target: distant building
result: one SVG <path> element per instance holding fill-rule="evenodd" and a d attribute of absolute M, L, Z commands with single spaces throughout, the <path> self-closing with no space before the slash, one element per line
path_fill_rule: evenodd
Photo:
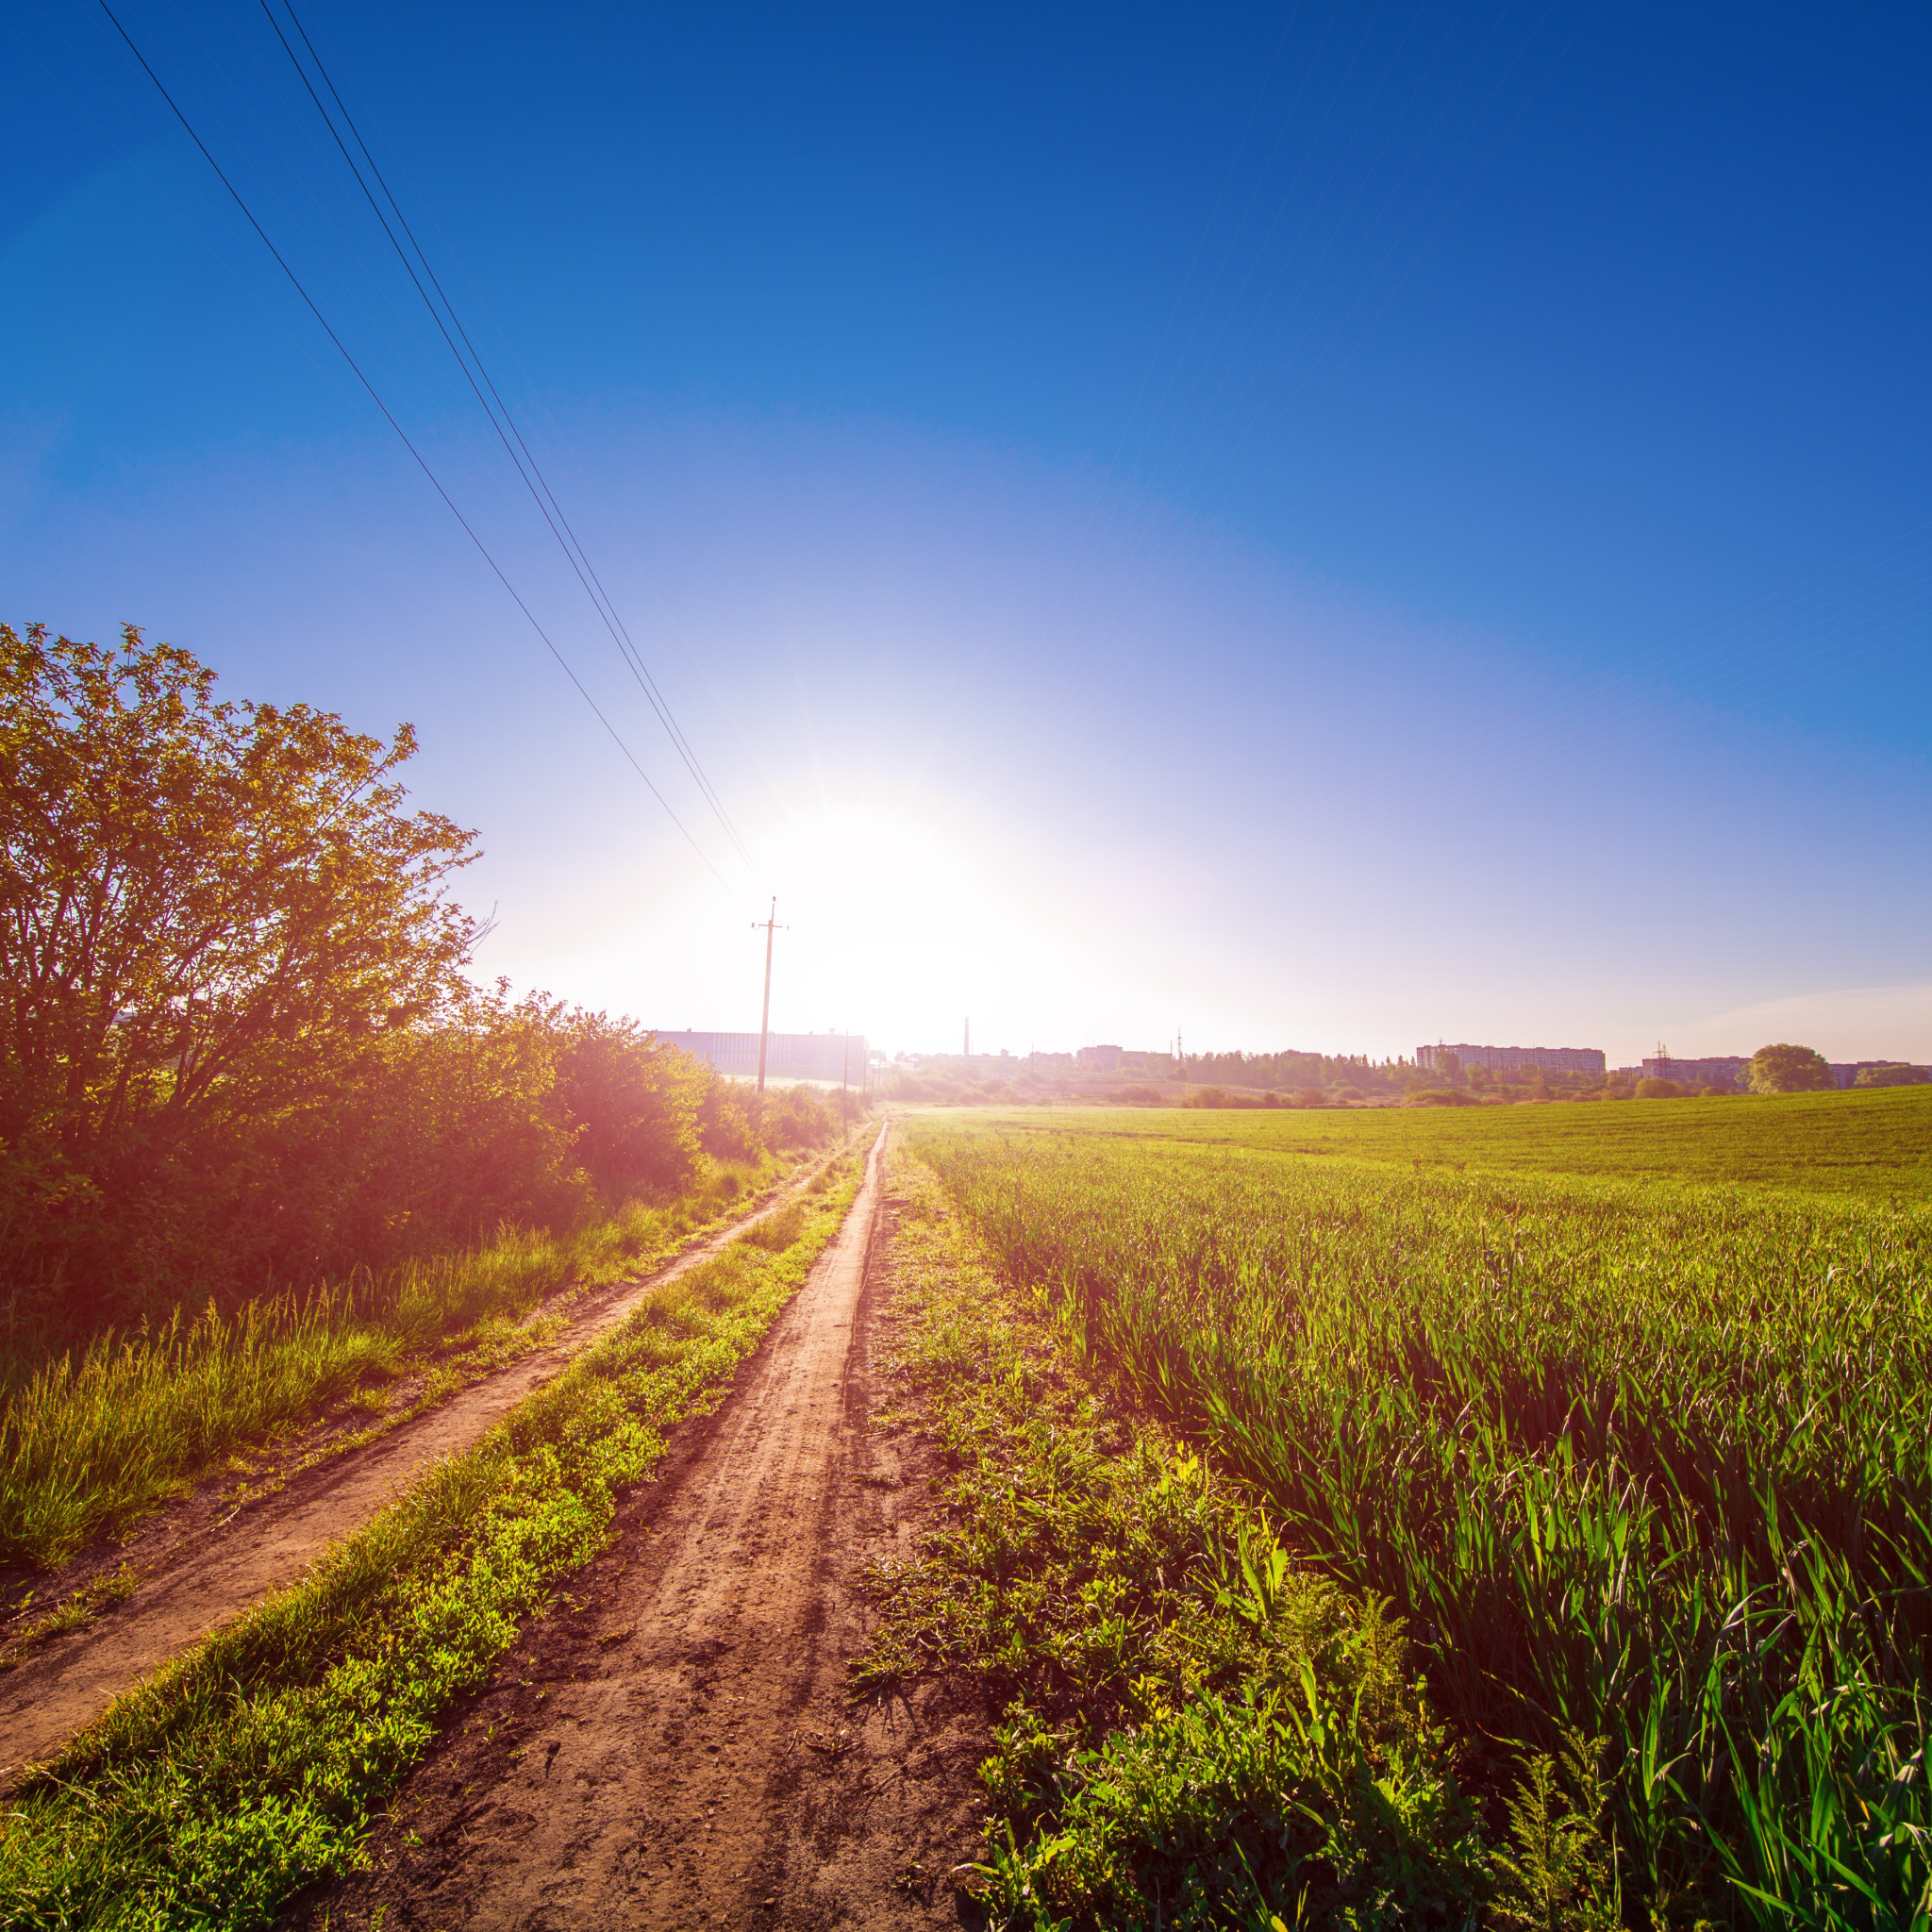
<path fill-rule="evenodd" d="M 1732 1085 L 1745 1086 L 1749 1083 L 1751 1061 L 1749 1057 L 1715 1057 L 1686 1058 L 1666 1056 L 1644 1058 L 1641 1063 L 1641 1076 L 1668 1079 L 1682 1085 L 1710 1086 Z"/>
<path fill-rule="evenodd" d="M 1083 1047 L 1076 1052 L 1076 1063 L 1082 1070 L 1110 1073 L 1119 1071 L 1123 1051 L 1117 1043 Z"/>
<path fill-rule="evenodd" d="M 1715 1086 L 1728 1083 L 1742 1088 L 1749 1087 L 1753 1056 L 1732 1056 L 1687 1059 L 1671 1057 L 1647 1058 L 1641 1064 L 1641 1076 L 1667 1078 L 1683 1085 Z M 1871 1069 L 1909 1064 L 1906 1062 L 1881 1059 L 1848 1063 L 1827 1063 L 1834 1087 L 1846 1090 L 1854 1086 L 1860 1072 Z"/>
<path fill-rule="evenodd" d="M 1466 1072 L 1478 1066 L 1502 1074 L 1532 1070 L 1603 1075 L 1607 1070 L 1604 1051 L 1595 1049 L 1499 1046 L 1440 1042 L 1417 1048 L 1416 1064 L 1431 1072 L 1446 1072 L 1458 1067 Z"/>
<path fill-rule="evenodd" d="M 768 1035 L 766 1077 L 791 1081 L 807 1080 L 864 1088 L 869 1058 L 866 1037 L 832 1033 L 801 1035 L 774 1033 Z M 659 1041 L 683 1049 L 730 1077 L 755 1079 L 758 1074 L 759 1033 L 735 1033 L 658 1030 L 655 1036 Z"/>
<path fill-rule="evenodd" d="M 1835 1086 L 1841 1089 L 1848 1089 L 1855 1085 L 1859 1073 L 1879 1068 L 1907 1066 L 1918 1077 L 1915 1082 L 1900 1084 L 1924 1084 L 1932 1071 L 1903 1060 L 1881 1059 L 1848 1063 L 1829 1063 Z"/>

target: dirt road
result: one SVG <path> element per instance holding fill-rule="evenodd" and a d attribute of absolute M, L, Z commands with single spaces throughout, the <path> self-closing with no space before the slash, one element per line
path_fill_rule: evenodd
<path fill-rule="evenodd" d="M 138 1568 L 154 1571 L 130 1599 L 92 1625 L 56 1642 L 0 1677 L 0 1790 L 28 1765 L 44 1759 L 157 1668 L 307 1571 L 331 1543 L 358 1529 L 433 1461 L 472 1448 L 494 1424 L 657 1289 L 716 1253 L 760 1215 L 749 1217 L 640 1280 L 596 1296 L 551 1345 L 479 1380 L 420 1418 L 296 1476 L 287 1486 L 224 1521 L 218 1508 L 219 1484 L 212 1484 L 181 1514 L 191 1520 L 185 1532 L 169 1519 L 153 1524 L 131 1554 Z M 786 1189 L 761 1213 L 771 1212 L 798 1191 Z M 42 1600 L 57 1600 L 67 1584 L 57 1579 Z"/>
<path fill-rule="evenodd" d="M 294 1921 L 307 1927 L 581 1928 L 732 1924 L 881 1928 L 957 1924 L 961 1905 L 945 1874 L 975 1848 L 979 1812 L 973 1772 L 987 1748 L 979 1713 L 945 1707 L 937 1690 L 856 1708 L 847 1695 L 849 1664 L 864 1640 L 860 1572 L 870 1558 L 909 1554 L 926 1511 L 924 1449 L 871 1428 L 883 1323 L 879 1242 L 882 1135 L 845 1227 L 741 1374 L 735 1393 L 623 1507 L 615 1545 L 575 1582 L 572 1602 L 531 1623 L 490 1686 L 456 1713 L 375 1836 L 371 1871 L 306 1902 Z"/>

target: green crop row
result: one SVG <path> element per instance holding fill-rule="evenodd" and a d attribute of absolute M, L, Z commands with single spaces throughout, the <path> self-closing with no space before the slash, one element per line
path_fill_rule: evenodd
<path fill-rule="evenodd" d="M 1932 1647 L 1932 1213 L 1746 1191 L 1283 1159 L 1270 1149 L 1131 1136 L 1126 1121 L 1087 1118 L 1079 1127 L 926 1120 L 913 1139 L 1010 1279 L 1041 1295 L 1094 1372 L 1203 1445 L 1265 1500 L 1291 1547 L 1354 1591 L 1387 1592 L 1417 1641 L 1435 1702 L 1461 1736 L 1473 1782 L 1500 1793 L 1522 1750 L 1558 1754 L 1567 1737 L 1607 1738 L 1618 1884 L 1628 1921 L 1883 1929 L 1932 1922 L 1932 1816 L 1924 1766 L 1928 1647 Z"/>

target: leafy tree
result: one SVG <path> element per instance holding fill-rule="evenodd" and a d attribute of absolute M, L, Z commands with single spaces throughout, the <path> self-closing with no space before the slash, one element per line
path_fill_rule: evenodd
<path fill-rule="evenodd" d="M 460 972 L 479 927 L 443 894 L 442 880 L 469 858 L 473 837 L 438 813 L 405 811 L 397 773 L 416 748 L 407 724 L 386 743 L 313 708 L 216 701 L 214 673 L 188 653 L 125 627 L 120 651 L 0 625 L 0 1194 L 10 1219 L 56 1209 L 72 1224 L 109 1208 L 125 1219 L 193 1141 L 225 1124 L 259 1124 L 339 1092 L 385 1034 L 457 1007 L 469 991 Z"/>
<path fill-rule="evenodd" d="M 216 702 L 213 674 L 186 652 L 125 630 L 123 653 L 0 625 L 0 1138 L 58 1171 L 85 1173 L 141 1130 L 325 1079 L 359 1040 L 449 1003 L 478 927 L 440 891 L 441 878 L 467 860 L 473 837 L 436 813 L 405 813 L 396 773 L 416 748 L 407 724 L 387 745 L 309 708 Z"/>
<path fill-rule="evenodd" d="M 1861 1089 L 1887 1088 L 1927 1083 L 1928 1074 L 1926 1070 L 1907 1064 L 1895 1063 L 1860 1069 L 1854 1079 L 1854 1087 Z"/>
<path fill-rule="evenodd" d="M 1834 1083 L 1829 1064 L 1812 1048 L 1786 1043 L 1779 1043 L 1761 1047 L 1753 1057 L 1750 1073 L 1752 1090 L 1763 1093 L 1785 1093 L 1830 1089 Z"/>
<path fill-rule="evenodd" d="M 700 1154 L 755 1159 L 764 1144 L 808 1143 L 832 1132 L 836 1117 L 809 1094 L 759 1110 L 703 1066 L 627 1023 L 473 987 L 462 970 L 481 928 L 446 895 L 448 876 L 471 858 L 474 836 L 435 812 L 407 810 L 399 772 L 416 747 L 407 724 L 384 742 L 310 708 L 218 702 L 209 668 L 127 627 L 119 651 L 0 625 L 0 1329 L 60 1344 L 88 1328 L 216 1295 L 232 1302 L 270 1285 L 297 1286 L 489 1238 L 502 1224 L 558 1226 L 630 1194 L 682 1184 Z"/>

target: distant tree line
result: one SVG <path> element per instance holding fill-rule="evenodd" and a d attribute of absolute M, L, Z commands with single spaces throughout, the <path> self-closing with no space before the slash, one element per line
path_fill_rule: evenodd
<path fill-rule="evenodd" d="M 1286 1049 L 1274 1054 L 1224 1053 L 1186 1056 L 1177 1076 L 1190 1083 L 1279 1090 L 1322 1089 L 1352 1085 L 1365 1092 L 1400 1091 L 1421 1072 L 1407 1061 L 1375 1060 L 1367 1056 L 1337 1056 Z"/>
<path fill-rule="evenodd" d="M 125 630 L 120 651 L 0 625 L 0 1293 L 6 1324 L 77 1329 L 320 1280 L 489 1238 L 504 1224 L 558 1226 L 629 1196 L 684 1186 L 704 1155 L 738 1161 L 831 1133 L 835 1113 L 806 1090 L 759 1102 L 625 1020 L 474 986 L 462 971 L 484 929 L 450 895 L 451 877 L 475 856 L 475 835 L 435 812 L 408 809 L 399 773 L 417 747 L 408 725 L 385 743 L 313 708 L 217 701 L 212 672 L 186 652 Z"/>
<path fill-rule="evenodd" d="M 1481 1066 L 1462 1069 L 1452 1055 L 1434 1070 L 1409 1060 L 1296 1051 L 1188 1055 L 1182 1062 L 1159 1054 L 1123 1054 L 1116 1084 L 1102 1085 L 1098 1072 L 1075 1069 L 1058 1073 L 1025 1067 L 1010 1076 L 985 1072 L 899 1074 L 888 1089 L 889 1098 L 958 1102 L 1097 1097 L 1126 1106 L 1185 1105 L 1194 1107 L 1307 1106 L 1394 1101 L 1428 1106 L 1588 1099 L 1711 1097 L 1736 1092 L 1784 1093 L 1830 1089 L 1835 1083 L 1828 1062 L 1812 1048 L 1779 1042 L 1761 1049 L 1736 1081 L 1681 1082 L 1629 1074 L 1555 1071 L 1525 1065 L 1507 1074 Z M 1862 1068 L 1854 1083 L 1860 1090 L 1928 1083 L 1932 1069 L 1898 1063 Z"/>

